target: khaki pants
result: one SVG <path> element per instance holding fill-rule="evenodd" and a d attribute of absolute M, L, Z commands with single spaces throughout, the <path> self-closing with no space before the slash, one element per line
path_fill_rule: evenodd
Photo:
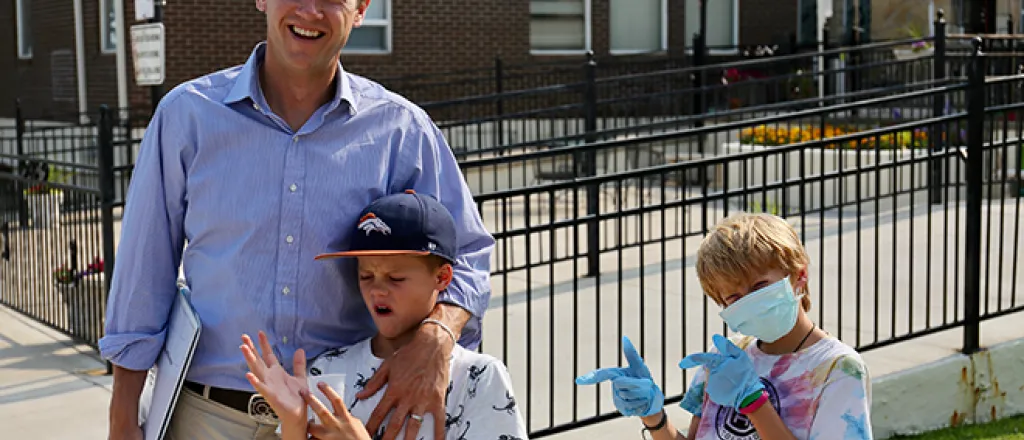
<path fill-rule="evenodd" d="M 274 440 L 279 439 L 275 433 L 276 425 L 262 425 L 252 419 L 249 415 L 207 399 L 188 389 L 183 388 L 173 414 L 166 438 L 172 440 Z"/>

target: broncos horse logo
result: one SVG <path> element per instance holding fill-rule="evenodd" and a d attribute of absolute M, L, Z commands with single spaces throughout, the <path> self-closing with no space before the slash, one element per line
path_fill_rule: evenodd
<path fill-rule="evenodd" d="M 384 235 L 390 235 L 391 231 L 390 227 L 380 219 L 376 217 L 373 213 L 368 213 L 361 218 L 357 226 L 358 229 L 364 232 L 367 236 L 372 232 L 378 232 Z"/>

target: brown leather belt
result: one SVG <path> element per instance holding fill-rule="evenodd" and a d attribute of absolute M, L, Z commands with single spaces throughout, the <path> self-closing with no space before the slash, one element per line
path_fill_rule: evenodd
<path fill-rule="evenodd" d="M 190 381 L 186 381 L 184 387 L 210 400 L 231 408 L 246 414 L 249 414 L 249 403 L 251 398 L 255 393 L 220 388 L 208 386 Z"/>

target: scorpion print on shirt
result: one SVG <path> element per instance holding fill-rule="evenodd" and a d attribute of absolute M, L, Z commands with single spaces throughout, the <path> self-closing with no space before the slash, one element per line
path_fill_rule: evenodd
<path fill-rule="evenodd" d="M 456 346 L 452 353 L 450 376 L 451 380 L 446 391 L 445 440 L 524 440 L 528 438 L 524 422 L 515 399 L 510 378 L 504 365 L 492 356 L 478 353 Z M 373 396 L 365 400 L 357 400 L 355 396 L 366 384 L 383 362 L 372 354 L 370 343 L 368 339 L 349 347 L 329 350 L 309 363 L 309 374 L 346 374 L 346 385 L 343 396 L 351 414 L 365 424 L 385 392 L 387 385 Z M 416 439 L 425 440 L 433 439 L 434 420 L 430 414 L 423 414 L 424 419 Z M 381 438 L 386 423 L 373 439 Z M 404 427 L 398 438 L 404 438 Z"/>
<path fill-rule="evenodd" d="M 870 424 L 871 384 L 867 370 L 858 353 L 837 339 L 827 337 L 795 353 L 780 355 L 770 355 L 761 351 L 755 343 L 745 344 L 735 341 L 748 354 L 769 396 L 769 402 L 795 437 L 800 440 L 872 440 Z M 695 439 L 700 440 L 757 440 L 761 438 L 748 418 L 731 408 L 719 406 L 705 396 L 704 390 L 706 370 L 698 369 L 681 405 L 684 409 L 701 418 Z"/>

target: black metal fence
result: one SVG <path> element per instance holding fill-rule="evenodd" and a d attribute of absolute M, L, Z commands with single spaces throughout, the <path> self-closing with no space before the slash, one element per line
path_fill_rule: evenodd
<path fill-rule="evenodd" d="M 976 53 L 960 59 L 964 74 L 925 78 L 911 86 L 805 100 L 804 107 L 724 118 L 713 124 L 683 124 L 637 135 L 602 139 L 585 136 L 581 144 L 462 161 L 463 169 L 551 163 L 570 156 L 587 168 L 583 174 L 480 191 L 475 198 L 485 222 L 498 241 L 492 261 L 492 295 L 482 350 L 500 357 L 509 369 L 533 439 L 616 417 L 607 388 L 576 388 L 572 378 L 591 369 L 621 363 L 620 335 L 631 335 L 672 403 L 679 401 L 688 379 L 674 364 L 689 352 L 706 349 L 710 334 L 727 330 L 701 292 L 693 270 L 694 253 L 702 236 L 717 220 L 734 211 L 767 211 L 786 217 L 796 225 L 814 261 L 814 318 L 820 326 L 863 351 L 954 328 L 964 328 L 964 352 L 979 349 L 979 321 L 1024 310 L 1024 295 L 1020 295 L 1021 205 L 1020 180 L 1024 126 L 1024 75 L 991 76 L 996 58 Z M 112 267 L 120 205 L 141 132 L 127 115 L 102 110 L 85 122 L 55 129 L 18 123 L 13 136 L 0 135 L 0 161 L 16 169 L 0 170 L 3 192 L 0 302 L 94 345 L 102 332 L 102 312 Z M 40 178 L 41 168 L 30 161 L 72 176 L 66 181 Z M 636 167 L 594 169 L 604 156 L 605 163 L 632 160 Z M 829 126 L 865 120 L 860 128 L 826 134 Z M 790 134 L 795 127 L 812 134 L 779 140 L 780 130 Z M 715 154 L 690 155 L 688 150 L 701 145 Z M 95 164 L 79 162 L 95 154 Z M 667 160 L 675 150 L 681 159 Z M 768 128 L 778 129 L 769 141 Z"/>
<path fill-rule="evenodd" d="M 458 73 L 435 84 L 488 84 L 459 95 L 433 100 L 416 95 L 416 85 L 404 84 L 395 88 L 418 103 L 436 120 L 459 158 L 471 160 L 497 155 L 513 155 L 540 149 L 682 129 L 787 112 L 837 102 L 847 102 L 919 89 L 944 80 L 965 77 L 966 58 L 970 53 L 970 36 L 947 34 L 944 18 L 939 14 L 934 24 L 935 37 L 873 43 L 859 46 L 833 47 L 829 42 L 819 47 L 784 50 L 753 49 L 729 62 L 708 64 L 708 57 L 697 54 L 684 59 L 665 58 L 638 62 L 628 69 L 613 59 L 599 60 L 589 57 L 574 64 L 539 65 L 531 67 L 543 73 L 523 68 L 521 76 L 528 79 L 509 85 L 500 61 L 495 68 Z M 1015 74 L 1020 60 L 1022 35 L 991 35 L 985 46 L 994 59 L 988 67 L 993 74 Z M 922 106 L 909 105 L 903 113 L 920 110 Z"/>
<path fill-rule="evenodd" d="M 45 123 L 23 119 L 19 108 L 14 126 L 5 128 L 0 135 L 0 210 L 0 303 L 95 347 L 102 334 L 104 309 L 114 257 L 116 219 L 120 214 L 141 132 L 132 128 L 133 120 L 124 112 L 117 113 L 105 108 L 83 117 L 79 123 Z"/>
<path fill-rule="evenodd" d="M 483 350 L 502 359 L 508 366 L 533 439 L 618 417 L 606 387 L 576 387 L 572 378 L 594 368 L 622 364 L 620 336 L 633 338 L 671 404 L 679 401 L 690 378 L 674 365 L 686 354 L 707 349 L 711 333 L 729 331 L 717 315 L 717 307 L 703 296 L 693 269 L 695 252 L 708 227 L 733 211 L 768 211 L 788 218 L 798 229 L 812 258 L 813 318 L 823 328 L 863 352 L 945 330 L 964 329 L 963 351 L 978 350 L 980 321 L 1024 310 L 1019 254 L 1022 248 L 1020 178 L 1024 105 L 1021 101 L 1024 76 L 985 77 L 986 57 L 970 58 L 971 78 L 887 99 L 935 102 L 964 99 L 967 108 L 831 138 L 771 147 L 755 146 L 725 155 L 477 195 L 479 210 L 498 241 L 494 258 L 492 309 L 486 320 Z M 584 155 L 618 147 L 648 149 L 655 142 L 691 136 L 705 126 L 646 138 L 593 144 L 577 148 Z M 807 117 L 830 118 L 869 103 L 848 103 L 805 112 Z M 987 91 L 1013 97 L 1008 104 L 986 104 Z M 531 158 L 555 158 L 564 151 L 530 152 Z M 920 139 L 917 144 L 894 145 L 903 137 Z M 684 176 L 709 176 L 695 185 Z"/>

